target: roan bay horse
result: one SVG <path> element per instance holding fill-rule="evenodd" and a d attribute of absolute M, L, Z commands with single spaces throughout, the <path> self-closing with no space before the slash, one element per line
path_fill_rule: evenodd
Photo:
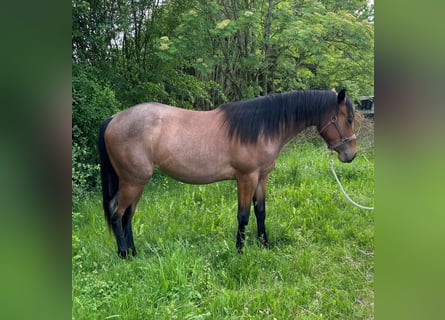
<path fill-rule="evenodd" d="M 238 230 L 236 238 L 236 247 L 241 253 L 245 237 L 245 228 L 249 221 L 251 204 L 253 203 L 257 224 L 259 241 L 264 245 L 268 245 L 265 224 L 265 196 L 268 177 L 283 146 L 308 126 L 316 126 L 329 148 L 336 151 L 341 162 L 351 162 L 356 155 L 356 144 L 354 130 L 354 113 L 352 105 L 345 92 L 315 91 L 294 91 L 270 95 L 249 100 L 225 104 L 211 111 L 192 111 L 155 103 L 147 103 L 134 106 L 114 115 L 102 123 L 99 134 L 103 203 L 106 221 L 116 237 L 119 257 L 125 258 L 130 253 L 136 255 L 132 232 L 132 218 L 145 185 L 150 179 L 155 168 L 180 181 L 192 184 L 206 184 L 223 180 L 236 180 L 238 193 Z"/>

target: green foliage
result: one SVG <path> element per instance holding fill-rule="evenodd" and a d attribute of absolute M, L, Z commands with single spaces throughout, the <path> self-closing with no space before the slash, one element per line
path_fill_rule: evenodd
<path fill-rule="evenodd" d="M 88 197 L 88 191 L 93 189 L 99 185 L 100 170 L 98 164 L 86 161 L 92 156 L 91 152 L 80 143 L 73 141 L 72 144 L 72 206 L 74 211 L 83 200 Z M 80 138 L 81 142 L 85 142 L 86 138 Z"/>
<path fill-rule="evenodd" d="M 99 125 L 104 120 L 120 110 L 120 104 L 115 97 L 115 93 L 108 85 L 104 84 L 90 73 L 82 72 L 73 75 L 72 84 L 72 104 L 73 128 L 77 128 L 73 132 L 73 140 L 78 141 L 78 136 L 85 137 L 89 148 L 95 147 Z"/>
<path fill-rule="evenodd" d="M 97 163 L 96 143 L 98 127 L 101 121 L 119 110 L 142 102 L 155 101 L 190 109 L 205 110 L 212 109 L 225 102 L 251 98 L 271 93 L 299 89 L 315 89 L 346 88 L 351 99 L 365 95 L 373 95 L 373 58 L 374 42 L 373 10 L 365 0 L 343 1 L 332 0 L 314 1 L 228 1 L 224 0 L 144 1 L 98 1 L 72 0 L 73 28 L 72 32 L 73 62 L 73 146 L 83 151 L 73 151 L 73 160 L 80 164 L 72 174 L 82 174 L 82 178 L 76 177 L 74 181 L 87 181 L 82 186 L 89 188 L 95 185 L 94 167 Z"/>
<path fill-rule="evenodd" d="M 100 123 L 120 109 L 120 105 L 116 99 L 113 91 L 106 85 L 102 84 L 91 74 L 81 71 L 75 70 L 72 81 L 72 188 L 73 205 L 76 206 L 79 200 L 86 195 L 86 191 L 94 189 L 98 184 L 99 174 L 97 144 L 98 134 Z"/>
<path fill-rule="evenodd" d="M 373 88 L 373 26 L 367 21 L 360 21 L 357 17 L 346 11 L 329 11 L 320 3 L 307 2 L 293 5 L 284 2 L 275 8 L 279 17 L 274 25 L 275 29 L 275 36 L 270 39 L 272 49 L 277 55 L 275 74 L 275 88 L 280 91 L 289 90 L 293 88 L 300 88 L 304 89 L 315 88 L 327 89 L 333 87 L 344 87 L 348 89 L 348 95 L 352 97 L 365 92 L 372 92 Z"/>
<path fill-rule="evenodd" d="M 125 319 L 358 319 L 373 319 L 373 290 L 374 214 L 354 207 L 345 200 L 328 168 L 328 150 L 320 142 L 309 143 L 300 140 L 287 146 L 270 176 L 268 191 L 266 224 L 272 246 L 270 250 L 261 248 L 256 242 L 256 225 L 253 213 L 247 229 L 245 254 L 239 255 L 235 250 L 236 218 L 236 183 L 229 181 L 202 186 L 188 185 L 173 180 L 157 172 L 146 188 L 133 221 L 135 240 L 139 253 L 137 257 L 125 261 L 117 258 L 115 239 L 108 232 L 103 216 L 100 195 L 96 195 L 83 202 L 73 214 L 72 257 L 73 319 L 102 319 L 115 317 Z M 372 206 L 374 194 L 374 154 L 370 150 L 361 154 L 350 164 L 341 164 L 336 160 L 336 170 L 346 189 L 357 202 Z"/>

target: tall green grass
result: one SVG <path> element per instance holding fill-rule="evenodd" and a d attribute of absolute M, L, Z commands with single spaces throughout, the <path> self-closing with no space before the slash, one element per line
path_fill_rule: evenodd
<path fill-rule="evenodd" d="M 266 225 L 271 246 L 269 250 L 257 245 L 255 217 L 252 212 L 243 255 L 238 254 L 235 247 L 236 221 L 236 182 L 228 181 L 202 186 L 182 184 L 157 172 L 146 188 L 134 218 L 134 237 L 139 256 L 124 260 L 117 258 L 115 240 L 107 229 L 103 216 L 100 194 L 94 195 L 82 203 L 78 212 L 73 212 L 72 259 L 72 315 L 74 319 L 373 319 L 373 255 L 374 213 L 353 207 L 342 195 L 328 167 L 329 154 L 324 145 L 299 141 L 289 145 L 278 159 L 276 167 L 270 176 L 266 203 L 267 213 Z M 372 207 L 374 192 L 374 156 L 371 149 L 361 154 L 350 164 L 342 164 L 335 159 L 336 171 L 353 200 Z"/>

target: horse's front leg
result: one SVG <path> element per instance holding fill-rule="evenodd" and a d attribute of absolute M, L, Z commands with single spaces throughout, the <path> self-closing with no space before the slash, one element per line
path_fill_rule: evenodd
<path fill-rule="evenodd" d="M 250 206 L 246 207 L 248 208 L 241 207 L 239 205 L 237 217 L 238 221 L 238 227 L 236 245 L 237 249 L 239 253 L 242 253 L 242 249 L 244 245 L 245 237 L 245 229 L 248 224 L 250 215 Z"/>
<path fill-rule="evenodd" d="M 269 246 L 266 232 L 265 223 L 266 213 L 265 206 L 265 202 L 266 186 L 268 177 L 266 176 L 261 178 L 255 191 L 254 198 L 253 196 L 254 209 L 257 222 L 258 239 L 263 246 L 267 248 Z"/>
<path fill-rule="evenodd" d="M 255 191 L 258 181 L 258 176 L 254 174 L 248 175 L 241 175 L 237 178 L 238 188 L 238 212 L 237 216 L 238 222 L 238 228 L 236 244 L 237 249 L 240 254 L 244 245 L 245 237 L 245 229 L 248 224 L 250 215 L 250 209 L 253 195 Z"/>

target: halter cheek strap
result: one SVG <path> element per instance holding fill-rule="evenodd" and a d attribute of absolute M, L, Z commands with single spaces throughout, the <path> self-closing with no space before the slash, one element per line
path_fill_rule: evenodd
<path fill-rule="evenodd" d="M 336 143 L 332 145 L 328 143 L 328 148 L 332 150 L 339 147 L 340 146 L 353 140 L 356 140 L 356 136 L 354 133 L 353 135 L 349 137 L 345 137 L 341 129 L 338 125 L 338 120 L 336 116 L 334 116 L 318 131 L 321 135 L 330 125 L 334 125 L 338 133 L 340 138 L 339 142 Z"/>

